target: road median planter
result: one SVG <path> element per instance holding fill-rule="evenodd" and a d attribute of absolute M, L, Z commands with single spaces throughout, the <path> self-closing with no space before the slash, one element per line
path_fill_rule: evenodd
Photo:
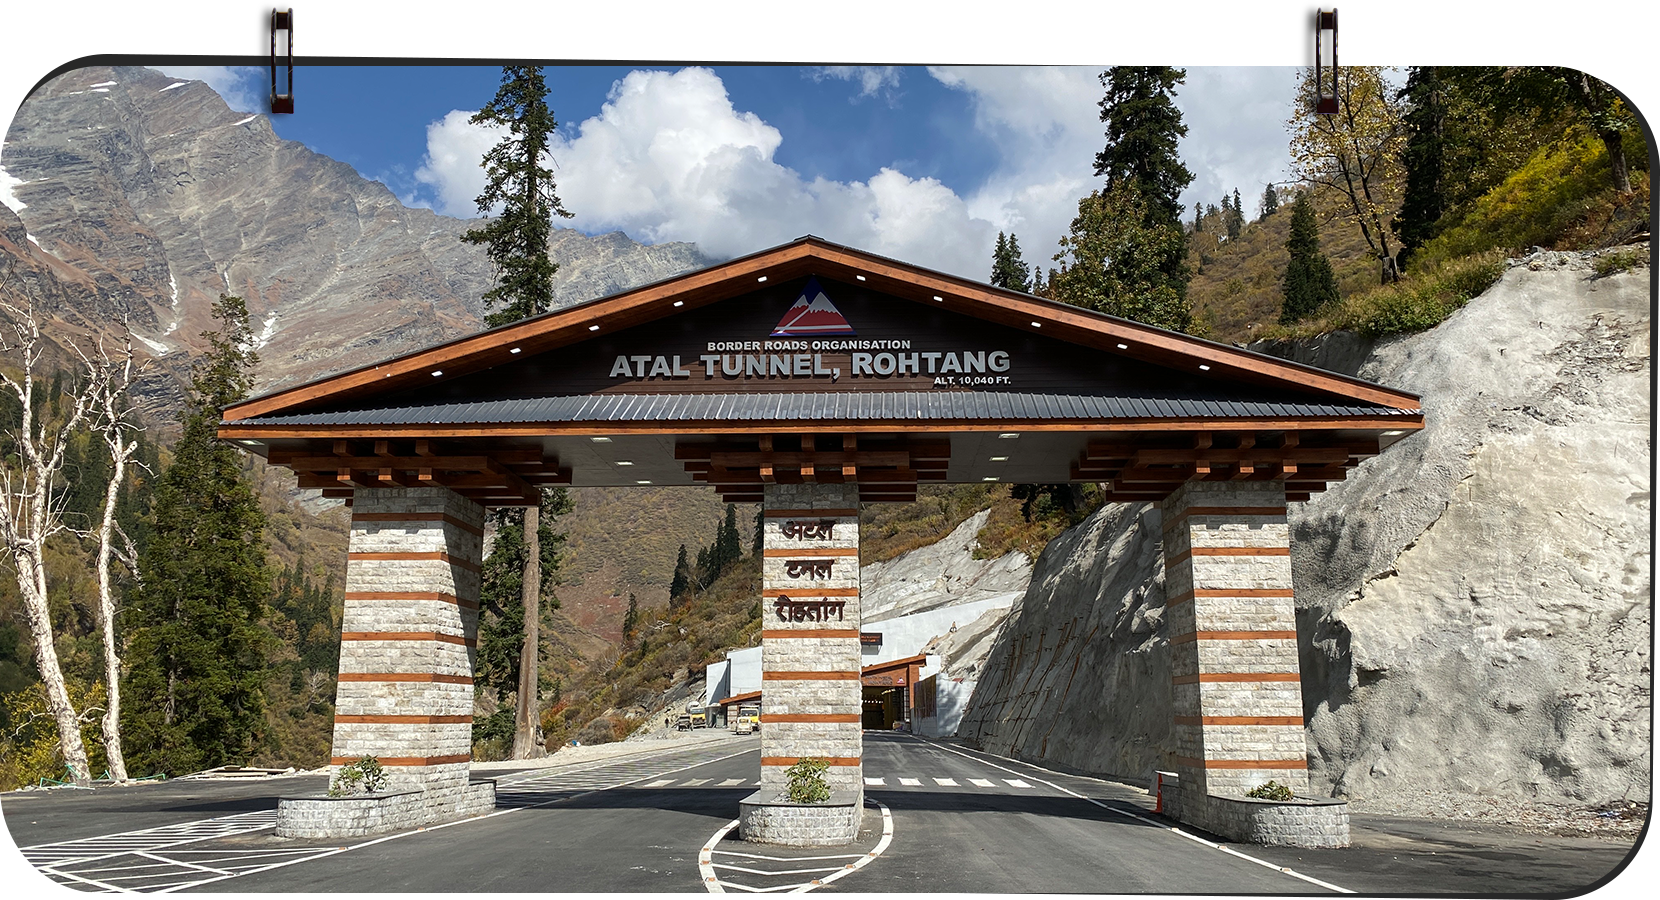
<path fill-rule="evenodd" d="M 740 801 L 740 835 L 745 841 L 791 846 L 828 846 L 849 844 L 856 839 L 862 818 L 862 790 L 832 790 L 827 802 L 801 803 L 782 798 L 776 790 L 765 788 Z"/>
<path fill-rule="evenodd" d="M 1347 848 L 1350 843 L 1349 819 L 1346 801 L 1340 799 L 1295 797 L 1287 801 L 1195 794 L 1177 790 L 1166 780 L 1160 792 L 1161 811 L 1166 816 L 1203 829 L 1231 841 L 1271 846 L 1286 846 L 1315 849 Z"/>
<path fill-rule="evenodd" d="M 455 788 L 398 791 L 335 797 L 324 795 L 279 798 L 276 836 L 287 838 L 347 838 L 368 836 L 458 820 L 490 812 L 495 806 L 495 780 L 476 780 Z"/>

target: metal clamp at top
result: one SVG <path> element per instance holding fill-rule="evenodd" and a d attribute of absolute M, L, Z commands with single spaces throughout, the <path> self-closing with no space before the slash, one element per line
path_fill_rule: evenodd
<path fill-rule="evenodd" d="M 272 9 L 270 31 L 270 69 L 271 81 L 270 110 L 272 114 L 294 113 L 293 72 L 294 65 L 293 44 L 293 12 L 291 8 L 285 12 Z M 277 88 L 278 55 L 277 50 L 277 36 L 279 30 L 285 33 L 285 49 L 287 72 L 286 93 L 278 93 Z"/>
<path fill-rule="evenodd" d="M 1334 7 L 1331 11 L 1317 10 L 1315 36 L 1315 83 L 1317 95 L 1315 111 L 1320 114 L 1336 114 L 1339 110 L 1337 91 L 1337 11 Z M 1330 76 L 1329 85 L 1326 76 L 1327 67 L 1322 64 L 1322 33 L 1328 30 L 1331 34 L 1331 59 L 1329 67 Z"/>

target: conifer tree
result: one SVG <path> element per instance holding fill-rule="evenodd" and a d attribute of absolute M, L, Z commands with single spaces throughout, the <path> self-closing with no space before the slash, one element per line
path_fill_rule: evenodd
<path fill-rule="evenodd" d="M 718 573 L 723 573 L 742 558 L 741 537 L 737 524 L 735 506 L 729 502 L 726 506 L 724 521 L 717 534 Z"/>
<path fill-rule="evenodd" d="M 262 731 L 265 703 L 262 681 L 272 638 L 261 626 L 271 588 L 262 536 L 264 516 L 238 450 L 216 439 L 221 410 L 249 394 L 255 358 L 245 305 L 240 298 L 222 295 L 212 308 L 221 329 L 204 333 L 210 352 L 196 364 L 173 460 L 154 487 L 150 539 L 140 558 L 141 580 L 128 602 L 129 664 L 123 727 L 134 770 L 178 774 L 220 765 L 246 762 Z"/>
<path fill-rule="evenodd" d="M 1446 149 L 1447 91 L 1436 66 L 1411 67 L 1406 84 L 1398 96 L 1407 102 L 1408 108 L 1402 118 L 1407 134 L 1401 157 L 1405 175 L 1404 197 L 1396 225 L 1402 244 L 1396 258 L 1403 272 L 1412 254 L 1437 233 L 1437 224 L 1446 210 L 1448 190 L 1445 183 Z"/>
<path fill-rule="evenodd" d="M 1291 252 L 1283 283 L 1283 298 L 1280 323 L 1289 325 L 1316 312 L 1322 307 L 1339 299 L 1335 279 L 1329 262 L 1319 249 L 1319 235 L 1309 191 L 1301 191 L 1293 203 L 1287 248 Z"/>
<path fill-rule="evenodd" d="M 503 304 L 503 308 L 486 316 L 487 323 L 495 327 L 549 311 L 553 296 L 552 279 L 559 266 L 551 261 L 548 250 L 553 215 L 571 217 L 557 196 L 555 180 L 544 164 L 550 138 L 558 124 L 546 101 L 547 91 L 541 66 L 507 66 L 495 97 L 469 119 L 469 123 L 506 126 L 509 133 L 487 153 L 482 162 L 487 174 L 485 190 L 475 199 L 481 214 L 501 206 L 499 215 L 482 228 L 469 230 L 461 236 L 464 242 L 487 245 L 486 253 L 495 268 L 495 286 L 483 296 L 486 305 Z M 526 507 L 523 526 L 528 548 L 524 556 L 524 641 L 520 668 L 523 684 L 518 698 L 513 753 L 516 759 L 537 755 L 534 737 L 536 729 L 539 597 L 531 593 L 542 580 L 539 572 L 542 505 Z"/>
<path fill-rule="evenodd" d="M 526 510 L 522 508 L 493 509 L 490 514 L 496 531 L 490 553 L 481 566 L 481 604 L 489 614 L 479 624 L 478 685 L 495 690 L 499 699 L 519 689 L 523 679 L 526 610 L 525 597 L 547 595 L 556 580 L 565 535 L 554 532 L 549 521 L 538 519 L 539 538 L 534 549 L 540 555 L 535 570 L 540 586 L 535 592 L 525 590 L 526 558 L 531 551 L 524 537 Z M 568 511 L 571 505 L 564 489 L 556 489 L 544 505 L 554 515 Z M 550 595 L 542 602 L 556 610 L 560 604 L 558 598 Z"/>
<path fill-rule="evenodd" d="M 671 608 L 677 606 L 684 596 L 691 589 L 693 576 L 685 544 L 681 544 L 669 591 Z"/>
<path fill-rule="evenodd" d="M 1241 233 L 1244 222 L 1241 198 L 1237 187 L 1233 192 L 1229 209 L 1229 214 L 1227 222 L 1227 234 L 1230 241 L 1237 240 Z"/>
<path fill-rule="evenodd" d="M 1006 289 L 1025 292 L 1030 289 L 1030 269 L 1023 259 L 1016 235 L 1006 235 L 1000 231 L 997 238 L 990 281 L 992 285 Z"/>
<path fill-rule="evenodd" d="M 1262 211 L 1261 220 L 1265 220 L 1272 215 L 1278 210 L 1278 197 L 1275 191 L 1273 183 L 1271 182 L 1266 186 L 1262 200 Z"/>
<path fill-rule="evenodd" d="M 631 645 L 638 622 L 638 604 L 636 595 L 632 591 L 629 595 L 628 605 L 623 616 L 621 627 L 622 639 L 625 646 Z"/>
<path fill-rule="evenodd" d="M 1194 216 L 1195 216 L 1193 229 L 1195 233 L 1201 233 L 1203 230 L 1204 208 L 1202 203 L 1196 201 L 1194 205 Z"/>
<path fill-rule="evenodd" d="M 1109 185 L 1124 182 L 1133 183 L 1145 202 L 1144 214 L 1147 224 L 1177 222 L 1182 209 L 1178 197 L 1194 177 L 1178 157 L 1178 142 L 1187 133 L 1180 111 L 1173 102 L 1175 87 L 1185 81 L 1185 70 L 1168 67 L 1120 67 L 1113 67 L 1099 77 L 1107 92 L 1099 104 L 1102 121 L 1107 124 L 1107 146 L 1096 156 L 1094 174 L 1106 176 Z"/>

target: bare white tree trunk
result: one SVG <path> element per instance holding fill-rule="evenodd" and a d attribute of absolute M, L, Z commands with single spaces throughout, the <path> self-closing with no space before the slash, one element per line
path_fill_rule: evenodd
<path fill-rule="evenodd" d="M 21 426 L 13 436 L 20 459 L 17 472 L 0 465 L 0 540 L 13 565 L 29 623 L 37 667 L 46 692 L 48 708 L 57 724 L 61 754 L 75 783 L 85 785 L 91 781 L 87 755 L 80 733 L 80 718 L 71 701 L 56 651 L 49 609 L 45 550 L 48 539 L 66 529 L 62 517 L 62 497 L 54 497 L 70 435 L 88 420 L 100 373 L 93 370 L 87 387 L 72 398 L 72 409 L 60 423 L 36 422 L 34 406 L 34 372 L 43 359 L 44 345 L 31 303 L 19 308 L 8 299 L 0 299 L 0 308 L 10 316 L 15 341 L 9 336 L 0 341 L 0 350 L 20 353 L 22 373 L 18 379 L 0 370 L 0 381 L 21 403 Z"/>
<path fill-rule="evenodd" d="M 108 377 L 93 380 L 102 386 L 97 396 L 97 428 L 110 454 L 112 469 L 98 530 L 97 570 L 99 590 L 98 620 L 102 638 L 107 701 L 101 724 L 109 770 L 113 782 L 122 783 L 128 781 L 120 729 L 120 690 L 121 668 L 115 633 L 116 608 L 110 573 L 112 556 L 119 555 L 130 571 L 137 572 L 135 554 L 116 522 L 116 509 L 129 463 L 137 449 L 136 427 L 128 419 L 133 408 L 124 406 L 124 392 L 130 384 L 133 355 L 130 332 L 118 364 L 102 356 L 98 365 L 108 373 Z M 115 549 L 115 540 L 118 534 L 126 545 L 124 554 Z"/>

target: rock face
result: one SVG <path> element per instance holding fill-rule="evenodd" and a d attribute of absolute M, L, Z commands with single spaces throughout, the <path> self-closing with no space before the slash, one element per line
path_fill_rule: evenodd
<path fill-rule="evenodd" d="M 460 234 L 477 223 L 404 207 L 384 185 L 361 177 L 351 167 L 276 136 L 266 116 L 235 113 L 207 85 L 136 67 L 89 67 L 69 72 L 42 86 L 20 107 L 0 159 L 22 223 L 66 281 L 86 285 L 98 298 L 126 309 L 146 349 L 177 377 L 210 321 L 210 304 L 223 291 L 245 298 L 259 342 L 258 392 L 280 388 L 481 329 L 481 298 L 494 277 L 481 247 L 461 243 Z M 592 237 L 560 229 L 549 243 L 557 263 L 556 304 L 567 306 L 710 264 L 691 244 L 639 245 L 619 233 Z M 6 227 L 7 255 L 25 250 Z"/>
<path fill-rule="evenodd" d="M 1434 330 L 1369 347 L 1339 340 L 1297 349 L 1301 359 L 1423 395 L 1426 427 L 1352 472 L 1349 480 L 1290 508 L 1311 782 L 1317 791 L 1346 797 L 1435 792 L 1583 804 L 1649 797 L 1652 616 L 1648 268 L 1597 279 L 1581 254 L 1540 253 L 1514 264 L 1498 284 Z M 1156 509 L 1110 505 L 1048 547 L 1036 566 L 1031 589 L 1010 615 L 959 732 L 993 751 L 1138 781 L 1168 759 L 1169 685 Z"/>
<path fill-rule="evenodd" d="M 1012 553 L 993 559 L 975 559 L 976 537 L 990 514 L 984 510 L 967 519 L 942 541 L 906 553 L 893 560 L 866 565 L 861 568 L 862 621 L 880 621 L 993 598 L 1013 592 L 1024 593 L 1032 577 L 1031 563 L 1023 553 Z"/>

